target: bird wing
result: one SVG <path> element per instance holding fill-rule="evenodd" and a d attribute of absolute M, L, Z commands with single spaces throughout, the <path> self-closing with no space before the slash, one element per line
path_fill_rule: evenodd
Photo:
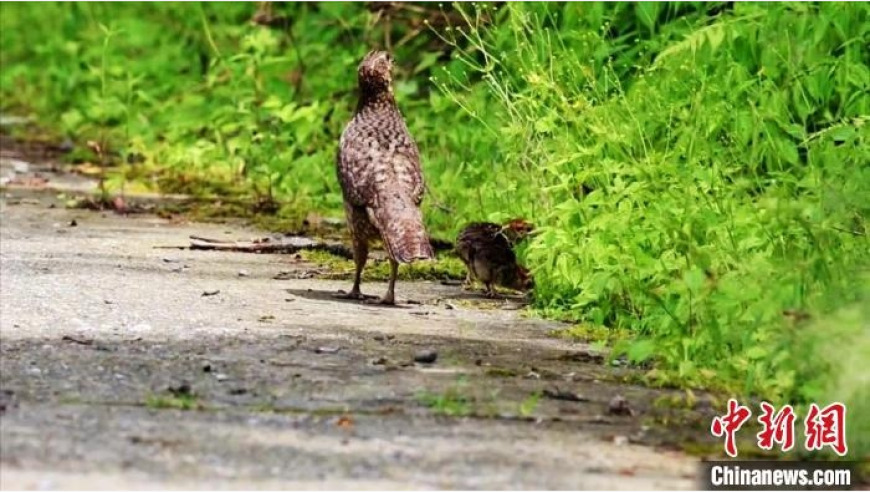
<path fill-rule="evenodd" d="M 386 131 L 361 121 L 355 121 L 350 124 L 342 135 L 338 159 L 338 174 L 346 197 L 354 206 L 377 206 L 377 198 L 379 194 L 397 192 L 408 197 L 417 206 L 422 202 L 424 183 L 419 161 L 419 150 L 405 127 L 398 131 Z"/>
<path fill-rule="evenodd" d="M 352 121 L 341 135 L 338 157 L 338 176 L 345 198 L 351 205 L 364 207 L 370 205 L 375 196 L 375 177 L 376 171 L 374 163 L 378 161 L 370 143 L 374 136 L 362 130 Z"/>
<path fill-rule="evenodd" d="M 396 181 L 402 188 L 408 192 L 409 196 L 415 205 L 419 206 L 422 201 L 425 187 L 423 175 L 421 169 L 419 151 L 416 144 L 405 127 L 404 132 L 400 132 L 400 137 L 396 139 L 389 159 Z"/>

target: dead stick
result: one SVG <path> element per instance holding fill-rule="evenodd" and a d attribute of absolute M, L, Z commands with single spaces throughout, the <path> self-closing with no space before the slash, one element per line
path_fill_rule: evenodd
<path fill-rule="evenodd" d="M 319 250 L 348 259 L 352 259 L 353 255 L 349 248 L 341 244 L 315 243 L 300 245 L 276 242 L 270 243 L 249 243 L 211 240 L 192 236 L 189 249 L 194 250 L 213 250 L 256 253 L 292 254 L 302 250 Z"/>

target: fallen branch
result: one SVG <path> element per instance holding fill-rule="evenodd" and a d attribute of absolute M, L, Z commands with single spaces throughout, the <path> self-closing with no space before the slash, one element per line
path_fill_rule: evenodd
<path fill-rule="evenodd" d="M 292 254 L 302 250 L 314 250 L 323 251 L 347 259 L 353 259 L 352 250 L 343 244 L 336 242 L 324 242 L 301 236 L 287 236 L 279 238 L 266 237 L 249 241 L 236 241 L 207 238 L 193 235 L 189 237 L 191 241 L 189 249 L 194 250 L 218 250 L 255 253 Z M 447 251 L 453 249 L 453 243 L 435 238 L 431 238 L 430 243 L 435 251 Z"/>
<path fill-rule="evenodd" d="M 570 391 L 564 391 L 558 388 L 554 388 L 550 389 L 545 389 L 542 394 L 547 398 L 556 400 L 578 402 L 587 402 L 591 400 L 587 397 Z"/>
<path fill-rule="evenodd" d="M 62 341 L 72 342 L 73 343 L 81 345 L 93 345 L 94 341 L 92 340 L 75 338 L 71 336 L 63 336 Z"/>
<path fill-rule="evenodd" d="M 254 253 L 291 254 L 304 250 L 319 250 L 348 259 L 352 259 L 353 255 L 351 250 L 343 244 L 319 242 L 310 238 L 298 236 L 290 236 L 278 238 L 264 238 L 251 241 L 230 241 L 206 238 L 197 236 L 190 236 L 191 243 L 189 249 L 194 250 L 215 250 Z"/>

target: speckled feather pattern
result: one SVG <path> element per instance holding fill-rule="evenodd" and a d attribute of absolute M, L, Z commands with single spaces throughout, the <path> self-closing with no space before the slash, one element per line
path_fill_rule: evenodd
<path fill-rule="evenodd" d="M 359 67 L 360 99 L 356 112 L 341 136 L 337 166 L 339 179 L 343 193 L 350 231 L 356 243 L 382 238 L 390 258 L 402 263 L 434 257 L 424 225 L 419 207 L 423 197 L 424 185 L 418 149 L 395 102 L 391 88 L 391 62 L 383 51 L 368 54 Z"/>

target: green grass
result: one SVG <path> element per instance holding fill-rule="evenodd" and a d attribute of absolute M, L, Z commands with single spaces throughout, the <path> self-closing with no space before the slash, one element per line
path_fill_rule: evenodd
<path fill-rule="evenodd" d="M 525 216 L 540 230 L 519 253 L 536 277 L 535 308 L 541 314 L 593 327 L 583 332 L 613 345 L 613 354 L 652 363 L 651 384 L 719 388 L 727 392 L 798 404 L 821 399 L 844 399 L 866 409 L 869 387 L 852 361 L 868 358 L 868 329 L 860 307 L 867 304 L 870 131 L 870 7 L 865 3 L 685 3 L 480 4 L 373 13 L 360 4 L 281 4 L 274 11 L 293 20 L 288 30 L 251 25 L 255 4 L 4 4 L 0 24 L 0 92 L 4 112 L 34 115 L 48 138 L 100 141 L 112 151 L 101 157 L 80 150 L 77 159 L 114 162 L 113 192 L 129 181 L 165 191 L 184 191 L 208 199 L 242 196 L 290 223 L 312 211 L 335 216 L 343 214 L 334 163 L 337 139 L 354 106 L 355 65 L 365 52 L 389 39 L 398 62 L 395 95 L 422 150 L 424 171 L 432 192 L 423 205 L 427 225 L 435 235 L 451 238 L 465 222 Z"/>
<path fill-rule="evenodd" d="M 819 319 L 857 301 L 857 287 L 868 264 L 867 216 L 870 179 L 868 68 L 868 8 L 810 4 L 736 5 L 733 10 L 710 15 L 706 7 L 647 4 L 589 5 L 583 14 L 551 5 L 521 4 L 501 11 L 505 21 L 495 27 L 477 24 L 449 38 L 465 70 L 446 70 L 434 82 L 473 118 L 475 131 L 496 148 L 501 168 L 492 173 L 511 182 L 484 189 L 485 200 L 532 219 L 541 229 L 523 255 L 535 274 L 537 307 L 543 314 L 633 334 L 615 345 L 614 356 L 624 352 L 634 361 L 652 360 L 658 364 L 651 381 L 667 385 L 707 386 L 779 400 L 802 401 L 822 397 L 834 374 L 817 345 L 800 337 L 806 325 L 783 314 L 797 309 Z M 845 325 L 834 345 L 867 336 L 864 326 Z M 505 188 L 512 190 L 508 198 L 497 196 Z"/>
<path fill-rule="evenodd" d="M 455 389 L 452 388 L 442 393 L 434 393 L 426 392 L 420 393 L 417 397 L 418 401 L 425 406 L 431 409 L 434 413 L 453 417 L 466 416 L 470 415 L 473 410 L 473 406 L 467 397 L 461 394 Z"/>
<path fill-rule="evenodd" d="M 531 417 L 534 413 L 538 406 L 540 402 L 541 397 L 541 393 L 536 392 L 531 394 L 525 399 L 519 403 L 518 408 L 518 414 L 522 417 Z"/>
<path fill-rule="evenodd" d="M 465 278 L 465 268 L 462 262 L 457 257 L 447 254 L 438 254 L 435 261 L 418 262 L 407 264 L 400 264 L 398 272 L 398 280 L 457 280 Z M 303 251 L 299 254 L 305 260 L 327 268 L 329 277 L 352 279 L 355 271 L 354 262 L 322 251 Z M 384 281 L 389 279 L 390 270 L 389 261 L 377 261 L 370 259 L 363 272 L 363 281 Z"/>
<path fill-rule="evenodd" d="M 565 328 L 557 329 L 550 332 L 550 336 L 588 343 L 599 344 L 613 345 L 621 341 L 628 339 L 631 335 L 630 331 L 623 329 L 616 329 L 601 325 L 586 323 L 581 323 Z"/>
<path fill-rule="evenodd" d="M 172 394 L 164 395 L 149 395 L 145 401 L 145 407 L 153 409 L 170 409 L 189 410 L 200 409 L 202 406 L 198 399 L 195 395 L 187 394 L 174 395 Z"/>
<path fill-rule="evenodd" d="M 525 419 L 533 416 L 540 403 L 541 395 L 538 391 L 531 393 L 523 400 L 511 402 L 500 398 L 498 389 L 490 390 L 483 388 L 475 389 L 468 385 L 468 381 L 464 376 L 460 376 L 455 382 L 440 392 L 423 391 L 417 394 L 416 398 L 418 402 L 431 410 L 435 414 L 453 417 L 460 417 L 473 416 L 481 418 L 498 418 L 511 413 L 511 409 L 515 409 L 515 415 Z M 503 374 L 496 377 L 505 377 Z"/>

